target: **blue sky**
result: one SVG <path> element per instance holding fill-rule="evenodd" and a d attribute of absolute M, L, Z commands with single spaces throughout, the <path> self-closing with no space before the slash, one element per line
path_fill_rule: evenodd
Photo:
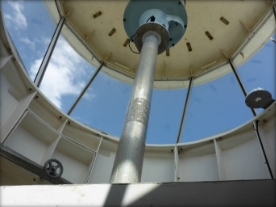
<path fill-rule="evenodd" d="M 183 131 L 182 142 L 192 141 L 222 132 L 237 126 L 252 118 L 252 113 L 244 103 L 244 97 L 233 74 L 229 73 L 220 79 L 193 87 L 191 93 Z M 5 22 L 12 39 L 31 78 L 33 81 L 55 29 L 55 24 L 49 15 L 43 1 L 9 1 L 3 0 L 2 5 Z M 83 123 L 113 135 L 120 137 L 122 130 L 132 86 L 114 79 L 105 74 L 101 71 L 71 114 L 73 118 Z M 72 104 L 95 71 L 95 68 L 76 53 L 61 35 L 54 51 L 43 80 L 40 89 L 53 103 L 66 113 Z M 158 90 L 154 89 L 153 94 L 147 138 L 147 143 L 154 144 L 171 144 L 176 142 L 185 99 L 187 92 L 187 88 L 174 90 Z M 256 55 L 238 69 L 245 86 L 248 92 L 257 87 L 261 87 L 270 91 L 275 99 L 275 43 L 269 41 Z"/>

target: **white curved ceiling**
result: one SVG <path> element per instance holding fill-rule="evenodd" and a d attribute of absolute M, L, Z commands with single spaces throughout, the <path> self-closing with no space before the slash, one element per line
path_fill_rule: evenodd
<path fill-rule="evenodd" d="M 188 25 L 186 33 L 179 43 L 174 47 L 170 49 L 170 54 L 168 57 L 165 52 L 158 56 L 156 71 L 155 80 L 184 80 L 191 76 L 201 74 L 209 69 L 220 65 L 228 61 L 237 51 L 267 14 L 271 11 L 272 5 L 272 1 L 235 1 L 223 0 L 219 1 L 201 0 L 186 0 L 186 8 L 188 15 Z M 104 61 L 108 67 L 122 74 L 132 78 L 135 76 L 139 55 L 133 53 L 124 44 L 128 38 L 123 26 L 123 14 L 128 1 L 122 0 L 117 1 L 111 0 L 102 1 L 98 0 L 88 1 L 81 0 L 77 1 L 56 1 L 66 18 L 67 22 L 76 33 L 80 36 L 87 46 L 91 48 L 97 58 Z M 214 39 L 210 40 L 205 34 L 208 31 Z M 67 39 L 78 51 L 77 44 Z M 109 37 L 110 31 L 114 28 L 116 29 L 115 33 Z M 188 51 L 187 43 L 191 43 L 192 51 Z M 102 14 L 97 17 L 92 17 L 99 12 Z M 224 23 L 221 18 L 227 20 L 229 24 Z M 124 79 L 117 75 L 118 79 Z M 260 48 L 261 44 L 256 48 Z M 132 47 L 136 49 L 134 44 Z"/>

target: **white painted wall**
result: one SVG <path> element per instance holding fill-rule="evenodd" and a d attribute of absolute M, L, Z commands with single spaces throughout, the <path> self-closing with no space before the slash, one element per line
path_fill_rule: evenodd
<path fill-rule="evenodd" d="M 116 153 L 118 142 L 111 139 L 107 136 L 97 134 L 93 129 L 86 128 L 77 122 L 71 120 L 71 125 L 66 121 L 72 119 L 51 105 L 37 89 L 37 99 L 34 92 L 29 95 L 23 94 L 19 102 L 11 96 L 9 92 L 4 91 L 4 96 L 13 101 L 14 106 L 7 104 L 1 104 L 1 110 L 13 111 L 12 115 L 13 124 L 16 120 L 20 120 L 11 133 L 7 136 L 6 145 L 39 164 L 42 165 L 50 158 L 56 158 L 61 161 L 64 166 L 64 172 L 63 177 L 74 183 L 85 183 L 93 162 L 94 156 L 94 152 L 88 150 L 83 147 L 96 151 L 101 136 L 104 136 L 104 140 L 101 146 L 92 171 L 90 175 L 89 183 L 109 183 L 111 173 Z M 148 182 L 211 181 L 226 180 L 257 179 L 265 179 L 270 178 L 258 140 L 251 122 L 235 130 L 223 134 L 222 139 L 214 136 L 208 141 L 205 140 L 194 143 L 178 144 L 178 157 L 170 149 L 174 149 L 174 145 L 165 147 L 155 146 L 147 147 L 145 154 L 141 182 Z M 271 106 L 265 113 L 257 119 L 264 120 L 260 124 L 260 133 L 272 168 L 275 175 L 275 115 L 275 106 Z M 1 73 L 1 78 L 8 84 L 12 84 L 6 81 L 8 73 Z M 20 119 L 24 106 L 26 110 L 32 110 Z M 2 120 L 4 127 L 11 115 L 5 114 L 6 118 Z M 10 87 L 4 87 L 0 90 L 8 90 Z M 75 143 L 70 142 L 65 137 L 72 139 Z M 217 139 L 215 144 L 213 139 Z"/>
<path fill-rule="evenodd" d="M 80 184 L 85 182 L 86 176 L 88 170 L 88 166 L 81 162 L 80 162 L 73 157 L 69 156 L 68 155 L 58 151 L 57 149 L 53 154 L 52 157 L 58 160 L 62 163 L 64 170 L 62 176 L 64 178 L 73 183 L 77 183 Z"/>
<path fill-rule="evenodd" d="M 259 126 L 259 130 L 260 136 L 262 140 L 265 150 L 272 172 L 274 176 L 275 179 L 276 177 L 276 117 L 275 119 L 276 115 L 275 108 L 272 109 L 267 111 L 267 113 L 260 119 Z"/>
<path fill-rule="evenodd" d="M 209 141 L 202 144 L 194 146 L 190 146 L 180 147 L 179 154 L 179 171 L 178 173 L 179 181 L 215 181 L 219 180 L 219 177 L 216 157 L 214 143 L 213 145 L 213 141 Z"/>
<path fill-rule="evenodd" d="M 143 166 L 141 181 L 142 182 L 173 182 L 174 180 L 174 153 L 168 150 L 166 151 L 159 151 L 145 152 Z"/>
<path fill-rule="evenodd" d="M 223 158 L 222 158 L 225 168 L 226 180 L 238 180 L 259 179 L 269 179 L 269 173 L 265 164 L 264 158 L 262 154 L 258 140 L 254 131 L 253 126 L 249 131 L 241 132 L 228 138 L 223 138 L 217 142 L 221 149 Z"/>
<path fill-rule="evenodd" d="M 95 154 L 63 138 L 61 138 L 58 143 L 56 148 L 51 158 L 55 158 L 59 160 L 62 164 L 64 168 L 64 172 L 62 176 L 63 177 L 73 183 L 85 183 L 89 169 L 90 163 L 93 158 Z"/>
<path fill-rule="evenodd" d="M 1 69 L 0 72 L 0 111 L 0 115 L 1 113 L 0 120 L 0 127 L 8 117 L 14 110 L 16 107 L 18 103 L 18 102 L 9 92 L 9 87 L 11 87 L 11 85 L 6 78 L 1 72 Z"/>
<path fill-rule="evenodd" d="M 6 142 L 5 145 L 16 151 L 26 157 L 30 159 L 38 164 L 40 164 L 41 161 L 45 153 L 47 148 L 47 144 L 37 137 L 33 136 L 30 132 L 21 126 L 18 126 L 14 132 L 11 135 Z"/>
<path fill-rule="evenodd" d="M 117 140 L 94 129 L 85 126 L 74 120 L 54 106 L 48 100 L 30 80 L 20 66 L 19 58 L 0 64 L 1 96 L 0 108 L 1 116 L 1 143 L 6 140 L 3 144 L 41 165 L 49 158 L 56 158 L 61 161 L 64 167 L 63 177 L 74 183 L 85 183 L 91 167 L 95 154 L 100 138 L 104 137 L 91 173 L 89 183 L 108 183 L 110 177 L 118 144 Z M 204 181 L 263 179 L 270 178 L 261 148 L 252 125 L 254 119 L 247 123 L 233 130 L 192 143 L 177 144 L 179 154 L 175 154 L 169 150 L 174 149 L 176 145 L 160 146 L 146 146 L 142 175 L 142 182 Z M 275 116 L 276 108 L 275 103 L 256 118 L 260 121 L 260 134 L 273 172 L 275 177 L 276 149 Z M 8 49 L 6 46 L 13 48 L 3 36 L 3 30 L 0 29 L 1 45 L 5 45 L 4 52 L 0 51 L 0 61 L 7 60 Z M 65 137 L 72 139 L 74 143 Z M 30 112 L 25 115 L 26 110 Z"/>
<path fill-rule="evenodd" d="M 91 175 L 89 183 L 109 183 L 110 178 L 116 153 L 117 147 L 117 145 L 113 143 L 108 142 L 107 140 L 103 140 L 102 144 L 99 151 L 97 158 L 95 162 L 94 168 Z"/>
<path fill-rule="evenodd" d="M 91 131 L 88 130 L 78 124 L 70 122 L 72 123 L 69 124 L 67 123 L 63 131 L 62 130 L 62 134 L 75 140 L 91 149 L 96 150 L 98 146 L 100 139 L 100 138 L 92 134 Z"/>

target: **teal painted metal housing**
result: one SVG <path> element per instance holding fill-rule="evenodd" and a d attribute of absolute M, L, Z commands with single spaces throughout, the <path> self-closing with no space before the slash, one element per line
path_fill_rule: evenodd
<path fill-rule="evenodd" d="M 170 38 L 170 42 L 167 49 L 175 45 L 183 36 L 186 30 L 188 21 L 187 15 L 185 7 L 181 1 L 177 0 L 130 0 L 125 10 L 124 15 L 123 21 L 125 30 L 128 36 L 131 40 L 135 37 L 136 31 L 140 26 L 149 22 L 153 22 L 162 25 L 169 33 Z"/>

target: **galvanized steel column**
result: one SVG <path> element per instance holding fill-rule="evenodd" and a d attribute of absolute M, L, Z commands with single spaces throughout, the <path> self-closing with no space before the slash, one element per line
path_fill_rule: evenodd
<path fill-rule="evenodd" d="M 140 182 L 143 163 L 145 145 L 145 141 L 149 116 L 152 91 L 155 72 L 158 49 L 160 42 L 160 37 L 157 33 L 149 32 L 144 35 L 143 39 L 143 43 L 136 75 L 132 91 L 132 95 L 129 104 L 122 135 L 119 143 L 110 181 L 112 183 L 135 183 Z"/>

